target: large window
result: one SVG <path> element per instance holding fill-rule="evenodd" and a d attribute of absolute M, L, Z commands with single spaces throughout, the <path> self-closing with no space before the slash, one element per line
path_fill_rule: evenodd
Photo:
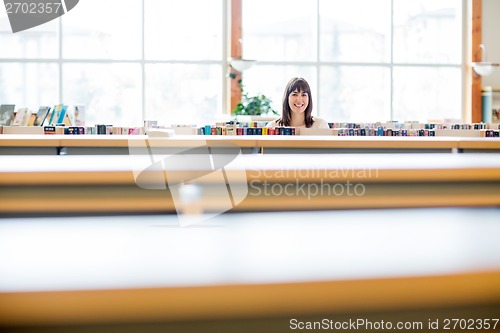
<path fill-rule="evenodd" d="M 214 122 L 220 115 L 230 111 L 227 105 L 227 60 L 230 40 L 227 15 L 231 0 L 85 0 L 60 18 L 35 28 L 12 34 L 5 11 L 0 10 L 0 104 L 11 104 L 36 110 L 38 106 L 64 103 L 70 105 L 87 105 L 86 120 L 91 123 L 126 125 L 141 125 L 143 120 L 157 120 L 162 124 Z M 242 30 L 241 43 L 244 58 L 257 60 L 257 64 L 243 74 L 244 89 L 250 94 L 262 93 L 271 98 L 275 109 L 279 112 L 284 87 L 290 77 L 303 76 L 311 83 L 316 114 L 331 122 L 357 122 L 395 120 L 420 120 L 460 118 L 462 111 L 462 53 L 463 0 L 242 0 Z"/>
<path fill-rule="evenodd" d="M 243 29 L 242 44 L 244 57 L 257 60 L 256 66 L 244 73 L 244 88 L 251 94 L 263 93 L 273 98 L 275 108 L 279 110 L 283 91 L 287 81 L 294 76 L 304 76 L 311 85 L 316 114 L 332 122 L 366 122 L 392 120 L 404 121 L 409 120 L 424 121 L 447 118 L 461 119 L 462 109 L 462 20 L 463 0 L 324 0 L 305 1 L 288 0 L 243 0 Z"/>
<path fill-rule="evenodd" d="M 16 104 L 16 108 L 25 107 L 35 110 L 41 105 L 53 105 L 61 103 L 72 105 L 86 105 L 86 122 L 122 125 L 141 125 L 143 120 L 158 120 L 160 124 L 187 123 L 214 121 L 223 108 L 225 66 L 223 28 L 224 0 L 131 0 L 124 2 L 120 0 L 86 0 L 80 2 L 75 8 L 60 18 L 38 27 L 14 34 L 10 30 L 9 22 L 4 10 L 0 10 L 0 104 Z"/>

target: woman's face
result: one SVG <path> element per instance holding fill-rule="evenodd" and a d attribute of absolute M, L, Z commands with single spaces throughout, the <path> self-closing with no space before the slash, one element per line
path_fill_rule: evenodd
<path fill-rule="evenodd" d="M 307 93 L 303 91 L 297 91 L 297 89 L 295 90 L 289 94 L 288 99 L 289 104 L 290 108 L 293 113 L 299 114 L 303 113 L 306 109 L 308 105 L 309 101 L 309 97 Z"/>

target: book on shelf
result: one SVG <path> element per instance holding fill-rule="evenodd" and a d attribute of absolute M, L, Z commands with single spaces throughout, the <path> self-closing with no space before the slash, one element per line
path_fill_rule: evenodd
<path fill-rule="evenodd" d="M 327 128 L 298 128 L 298 134 L 301 135 L 309 136 L 320 135 L 334 135 L 335 131 L 333 129 Z"/>
<path fill-rule="evenodd" d="M 33 126 L 42 126 L 49 113 L 51 109 L 50 107 L 46 106 L 40 106 L 35 118 L 34 123 L 33 121 Z"/>
<path fill-rule="evenodd" d="M 27 126 L 29 122 L 31 115 L 31 110 L 30 112 L 28 108 L 19 108 L 14 117 L 14 119 L 11 125 L 14 126 Z"/>
<path fill-rule="evenodd" d="M 0 126 L 10 126 L 13 120 L 14 116 L 15 105 L 7 104 L 4 104 L 0 105 Z"/>
<path fill-rule="evenodd" d="M 83 105 L 76 105 L 73 107 L 73 111 L 70 115 L 70 120 L 72 125 L 77 126 L 84 126 L 85 124 L 85 106 Z"/>
<path fill-rule="evenodd" d="M 54 126 L 44 126 L 44 134 L 56 134 L 56 127 Z"/>
<path fill-rule="evenodd" d="M 54 107 L 50 117 L 49 124 L 56 124 L 63 123 L 66 115 L 67 107 L 66 105 L 60 104 Z"/>
<path fill-rule="evenodd" d="M 34 122 L 36 118 L 36 114 L 31 112 L 30 111 L 30 115 L 28 121 L 28 125 L 26 125 L 31 127 L 34 126 Z"/>
<path fill-rule="evenodd" d="M 3 134 L 7 134 L 28 135 L 37 135 L 44 134 L 43 129 L 43 127 L 37 126 L 8 126 L 3 128 Z"/>

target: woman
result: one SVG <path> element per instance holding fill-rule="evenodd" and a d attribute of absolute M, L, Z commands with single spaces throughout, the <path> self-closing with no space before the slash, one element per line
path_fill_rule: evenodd
<path fill-rule="evenodd" d="M 282 108 L 282 115 L 279 119 L 269 122 L 265 127 L 289 126 L 292 127 L 320 128 L 329 128 L 328 123 L 323 119 L 316 117 L 312 118 L 312 113 L 313 105 L 310 86 L 306 80 L 302 78 L 293 78 L 287 83 L 283 97 Z"/>

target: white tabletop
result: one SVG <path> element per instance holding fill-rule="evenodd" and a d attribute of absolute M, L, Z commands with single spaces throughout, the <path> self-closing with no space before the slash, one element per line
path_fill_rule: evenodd
<path fill-rule="evenodd" d="M 410 309 L 429 309 L 429 316 L 440 308 L 500 303 L 500 223 L 500 209 L 485 209 L 421 209 L 225 214 L 199 224 L 181 227 L 175 215 L 150 216 L 80 217 L 0 219 L 0 326 L 96 324 L 119 322 L 148 322 L 209 319 L 287 317 L 307 314 L 376 312 Z"/>
<path fill-rule="evenodd" d="M 500 269 L 500 223 L 500 209 L 415 209 L 411 210 L 390 210 L 225 214 L 189 227 L 181 227 L 176 215 L 154 216 L 73 217 L 0 220 L 0 291 L 19 291 L 150 287 L 274 283 L 434 275 Z"/>

